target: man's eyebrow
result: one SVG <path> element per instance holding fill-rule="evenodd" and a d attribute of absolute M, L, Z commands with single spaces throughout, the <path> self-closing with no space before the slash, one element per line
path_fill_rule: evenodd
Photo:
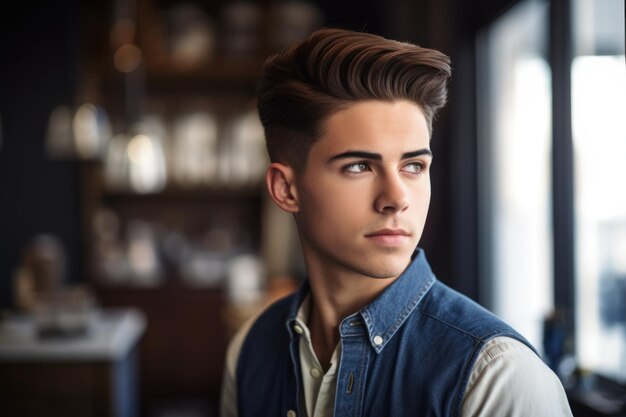
<path fill-rule="evenodd" d="M 432 151 L 429 149 L 425 148 L 420 150 L 404 153 L 401 158 L 402 159 L 406 159 L 414 157 L 423 155 L 427 155 L 431 157 L 433 156 Z"/>
<path fill-rule="evenodd" d="M 359 158 L 375 160 L 381 161 L 383 157 L 379 154 L 365 151 L 358 151 L 354 150 L 345 152 L 335 155 L 328 160 L 328 163 L 338 160 L 342 159 L 355 158 Z M 429 149 L 425 148 L 419 150 L 408 152 L 402 154 L 401 159 L 406 159 L 411 158 L 422 155 L 428 155 L 432 157 L 432 153 Z"/>
<path fill-rule="evenodd" d="M 335 155 L 328 160 L 328 163 L 332 162 L 336 160 L 352 158 L 359 158 L 377 160 L 382 160 L 382 156 L 380 154 L 363 151 L 348 151 Z"/>

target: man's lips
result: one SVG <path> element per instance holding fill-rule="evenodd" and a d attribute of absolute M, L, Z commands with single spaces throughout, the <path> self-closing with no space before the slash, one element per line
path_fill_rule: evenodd
<path fill-rule="evenodd" d="M 403 245 L 407 243 L 410 239 L 410 233 L 402 229 L 383 229 L 364 235 L 367 239 L 379 245 L 387 247 L 398 247 Z"/>
<path fill-rule="evenodd" d="M 365 235 L 365 237 L 387 236 L 410 236 L 410 233 L 402 229 L 382 229 Z"/>

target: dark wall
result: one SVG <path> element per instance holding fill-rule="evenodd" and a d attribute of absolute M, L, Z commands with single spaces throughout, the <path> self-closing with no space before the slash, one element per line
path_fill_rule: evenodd
<path fill-rule="evenodd" d="M 50 160 L 45 154 L 44 141 L 47 119 L 54 106 L 64 103 L 70 104 L 73 100 L 77 67 L 78 17 L 78 3 L 73 1 L 53 2 L 27 2 L 13 2 L 12 11 L 0 13 L 0 115 L 2 126 L 0 149 L 0 308 L 9 308 L 12 297 L 11 283 L 14 271 L 20 260 L 24 246 L 38 233 L 51 233 L 60 238 L 68 253 L 67 280 L 80 280 L 80 205 L 78 165 L 72 162 Z"/>

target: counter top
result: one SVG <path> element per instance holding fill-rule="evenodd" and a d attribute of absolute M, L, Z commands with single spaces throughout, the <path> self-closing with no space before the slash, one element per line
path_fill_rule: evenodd
<path fill-rule="evenodd" d="M 146 321 L 142 312 L 136 309 L 104 309 L 95 313 L 88 332 L 84 335 L 65 339 L 42 339 L 38 337 L 34 317 L 27 315 L 14 315 L 2 320 L 0 324 L 0 362 L 15 361 L 53 361 L 64 362 L 101 360 L 106 361 L 113 361 L 123 358 L 138 342 L 145 330 Z"/>

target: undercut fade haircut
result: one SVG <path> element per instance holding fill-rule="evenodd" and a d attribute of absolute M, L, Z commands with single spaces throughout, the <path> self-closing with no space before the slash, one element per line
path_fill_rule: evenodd
<path fill-rule="evenodd" d="M 310 148 L 314 142 L 324 134 L 325 122 L 331 115 L 360 101 L 374 100 L 385 101 L 407 100 L 418 105 L 424 114 L 431 135 L 433 120 L 438 110 L 445 105 L 447 97 L 447 84 L 451 74 L 450 60 L 446 55 L 436 50 L 423 48 L 413 44 L 391 40 L 376 35 L 339 29 L 321 29 L 277 54 L 271 56 L 266 60 L 258 86 L 258 111 L 265 130 L 267 148 L 271 161 L 287 164 L 299 171 L 304 170 Z"/>

